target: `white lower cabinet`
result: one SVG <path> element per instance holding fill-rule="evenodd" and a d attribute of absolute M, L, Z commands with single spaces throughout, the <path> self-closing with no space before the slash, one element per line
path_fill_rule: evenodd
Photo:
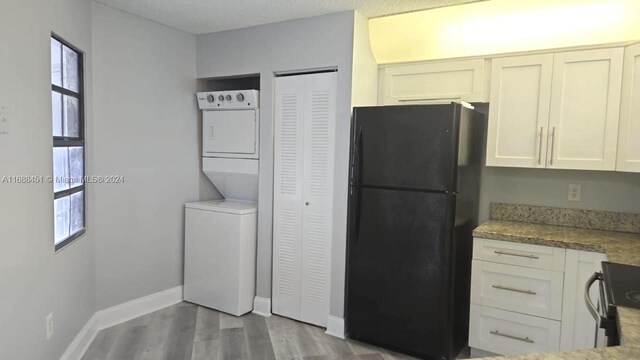
<path fill-rule="evenodd" d="M 511 355 L 539 352 L 559 351 L 560 345 L 561 322 L 527 315 L 473 304 L 470 310 L 470 330 L 469 343 L 471 347 L 498 354 Z"/>
<path fill-rule="evenodd" d="M 563 273 L 559 272 L 521 267 L 476 260 L 473 260 L 472 271 L 472 285 L 471 290 L 473 302 L 477 304 L 556 320 L 560 320 L 562 307 Z"/>
<path fill-rule="evenodd" d="M 600 253 L 571 250 L 567 250 L 566 257 L 565 282 L 563 305 L 561 346 L 561 350 L 582 349 L 604 346 L 604 335 L 603 330 L 599 330 L 598 340 L 596 342 L 596 322 L 587 309 L 584 298 L 585 284 L 593 273 L 601 270 L 601 262 L 606 260 L 606 256 Z M 593 285 L 590 291 L 591 300 L 596 301 L 599 297 L 598 286 Z"/>
<path fill-rule="evenodd" d="M 472 271 L 469 345 L 474 349 L 492 353 L 508 355 L 588 348 L 596 346 L 596 324 L 584 304 L 584 286 L 590 276 L 601 267 L 601 262 L 607 258 L 601 253 L 564 249 L 544 246 L 475 238 Z M 598 299 L 594 286 L 592 298 Z"/>

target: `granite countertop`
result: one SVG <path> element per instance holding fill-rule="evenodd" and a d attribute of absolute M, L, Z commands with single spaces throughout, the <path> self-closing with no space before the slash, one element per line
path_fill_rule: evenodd
<path fill-rule="evenodd" d="M 474 230 L 474 237 L 478 237 L 499 240 L 605 253 L 609 261 L 613 262 L 640 266 L 640 233 L 596 230 L 563 226 L 540 224 L 517 221 L 494 220 L 503 217 L 492 208 L 492 219 Z M 640 359 L 640 309 L 634 309 L 619 307 L 618 312 L 621 346 L 561 352 L 540 353 L 514 356 L 503 356 L 491 359 L 547 360 L 570 359 Z"/>
<path fill-rule="evenodd" d="M 640 266 L 640 233 L 630 233 L 585 229 L 562 226 L 526 223 L 522 222 L 495 220 L 491 220 L 474 229 L 474 237 L 478 237 L 515 242 L 564 248 L 605 253 L 609 261 L 619 263 Z"/>

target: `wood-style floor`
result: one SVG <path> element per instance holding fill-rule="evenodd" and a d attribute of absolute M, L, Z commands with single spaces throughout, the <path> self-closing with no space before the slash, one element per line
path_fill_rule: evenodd
<path fill-rule="evenodd" d="M 268 318 L 252 314 L 236 317 L 191 304 L 183 302 L 99 332 L 82 360 L 237 360 L 303 359 L 308 360 L 342 359 L 381 360 L 412 359 L 412 358 L 360 343 L 340 339 L 324 334 L 324 329 L 274 315 Z"/>

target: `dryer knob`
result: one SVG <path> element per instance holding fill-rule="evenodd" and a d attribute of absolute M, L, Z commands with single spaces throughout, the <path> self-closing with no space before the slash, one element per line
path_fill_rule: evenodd
<path fill-rule="evenodd" d="M 227 101 L 231 101 L 232 99 L 231 95 L 226 95 L 226 99 Z"/>
<path fill-rule="evenodd" d="M 215 101 L 215 97 L 212 95 L 208 95 L 207 97 L 207 101 L 210 103 L 214 102 Z"/>
<path fill-rule="evenodd" d="M 242 102 L 244 99 L 244 95 L 242 93 L 238 93 L 236 96 L 237 101 Z"/>
<path fill-rule="evenodd" d="M 224 101 L 224 96 L 223 95 L 219 95 L 218 98 L 219 101 Z"/>

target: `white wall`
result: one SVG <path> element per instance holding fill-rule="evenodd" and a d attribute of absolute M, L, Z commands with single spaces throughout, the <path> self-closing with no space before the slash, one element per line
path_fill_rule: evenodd
<path fill-rule="evenodd" d="M 198 152 L 195 65 L 195 36 L 93 2 L 94 100 L 94 150 L 95 173 L 101 175 L 124 175 L 125 183 L 99 186 L 95 189 L 97 309 L 101 309 L 183 284 L 183 203 L 199 199 L 200 157 Z"/>
<path fill-rule="evenodd" d="M 0 335 L 0 359 L 47 360 L 58 358 L 95 310 L 94 227 L 92 205 L 95 188 L 88 186 L 88 232 L 64 249 L 55 254 L 53 240 L 53 190 L 51 184 L 12 184 L 0 183 Z M 83 0 L 3 0 L 0 4 L 0 39 L 2 59 L 0 63 L 0 104 L 7 107 L 10 131 L 8 135 L 0 135 L 0 176 L 39 175 L 52 175 L 52 144 L 50 54 L 50 36 L 53 31 L 85 52 L 85 73 L 88 172 L 92 165 L 92 90 L 91 17 L 90 2 Z M 45 339 L 45 317 L 51 311 L 54 315 L 54 336 L 49 340 Z"/>
<path fill-rule="evenodd" d="M 349 131 L 350 127 L 353 38 L 353 12 L 344 13 L 301 19 L 230 31 L 201 35 L 197 36 L 197 78 L 205 78 L 260 73 L 261 79 L 260 161 L 257 278 L 257 296 L 271 298 L 272 259 L 273 119 L 273 86 L 274 72 L 332 67 L 338 67 L 338 91 L 336 137 L 336 163 L 334 189 L 334 220 L 332 254 L 332 294 L 342 293 L 344 289 L 344 277 Z M 344 299 L 331 298 L 331 314 L 339 317 L 343 316 Z"/>
<path fill-rule="evenodd" d="M 370 45 L 369 30 L 369 20 L 358 12 L 354 12 L 354 28 L 352 90 L 352 106 L 373 106 L 377 105 L 378 86 L 378 65 L 374 56 Z"/>

